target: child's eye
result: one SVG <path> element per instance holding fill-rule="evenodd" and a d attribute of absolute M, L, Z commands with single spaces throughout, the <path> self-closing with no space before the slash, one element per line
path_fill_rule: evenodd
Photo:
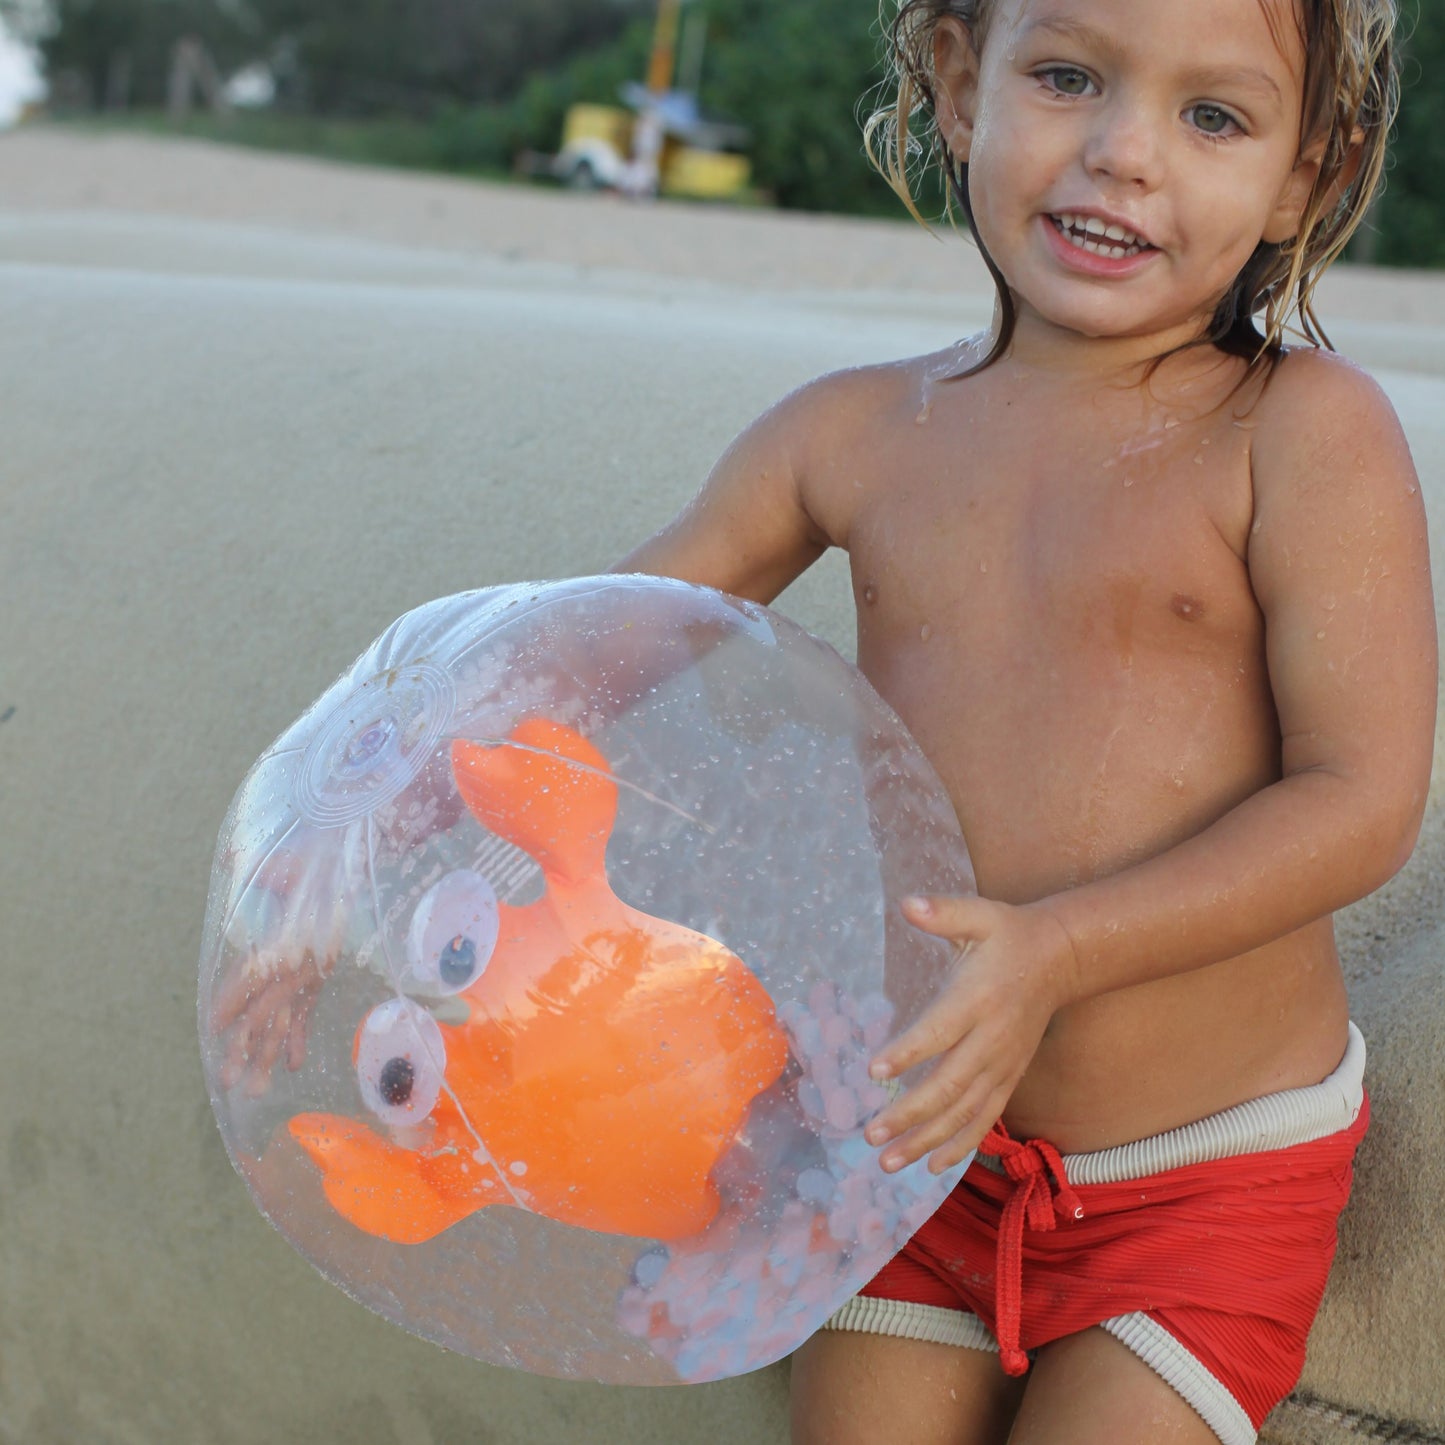
<path fill-rule="evenodd" d="M 1059 94 L 1070 96 L 1081 96 L 1087 94 L 1092 86 L 1092 81 L 1086 72 L 1076 67 L 1058 66 L 1043 70 L 1037 73 L 1050 89 Z"/>
<path fill-rule="evenodd" d="M 1190 108 L 1186 113 L 1195 127 L 1205 135 L 1213 137 L 1222 137 L 1239 128 L 1231 114 L 1215 104 L 1201 103 Z"/>

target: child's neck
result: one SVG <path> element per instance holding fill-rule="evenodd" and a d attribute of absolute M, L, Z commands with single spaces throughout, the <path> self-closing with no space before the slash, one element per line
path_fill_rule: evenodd
<path fill-rule="evenodd" d="M 1200 340 L 1209 318 L 1191 318 L 1176 326 L 1141 336 L 1094 337 L 1055 324 L 1030 308 L 1026 302 L 1016 296 L 1017 320 L 1008 355 L 1014 365 L 1036 375 L 1050 375 L 1063 382 L 1117 385 L 1142 380 L 1151 364 Z M 1190 347 L 1194 362 L 1213 367 L 1221 359 L 1213 347 Z"/>

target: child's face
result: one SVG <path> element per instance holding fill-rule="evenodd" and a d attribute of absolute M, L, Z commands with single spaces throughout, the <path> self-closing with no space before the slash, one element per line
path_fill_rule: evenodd
<path fill-rule="evenodd" d="M 1177 344 L 1198 334 L 1261 239 L 1281 241 L 1293 236 L 1317 168 L 1299 155 L 1303 52 L 1294 15 L 1286 0 L 996 0 L 978 58 L 958 21 L 943 20 L 936 39 L 937 119 L 955 157 L 969 163 L 970 194 L 978 233 L 1019 299 L 1021 313 L 1090 337 L 1154 337 Z M 1110 225 L 1133 235 L 1100 235 Z M 1082 248 L 1071 235 L 1106 250 Z"/>

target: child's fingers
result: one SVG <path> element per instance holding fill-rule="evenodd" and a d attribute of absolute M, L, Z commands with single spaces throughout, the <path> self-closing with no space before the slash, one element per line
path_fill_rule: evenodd
<path fill-rule="evenodd" d="M 954 895 L 912 895 L 902 900 L 901 907 L 907 920 L 922 931 L 961 942 L 986 936 L 990 926 L 988 919 L 994 905 L 980 898 Z"/>
<path fill-rule="evenodd" d="M 876 1080 L 886 1080 L 898 1077 L 920 1064 L 941 1054 L 961 1040 L 972 1025 L 972 1012 L 965 1006 L 945 999 L 925 1012 L 910 1028 L 886 1045 L 870 1063 L 870 1074 Z"/>
<path fill-rule="evenodd" d="M 261 982 L 256 975 L 238 967 L 224 979 L 212 1006 L 210 1022 L 213 1034 L 222 1033 L 239 1019 Z"/>
<path fill-rule="evenodd" d="M 273 1012 L 259 1045 L 252 1055 L 247 1081 L 246 1092 L 253 1097 L 258 1097 L 266 1092 L 270 1084 L 270 1076 L 290 1032 L 292 1019 L 292 1012 L 289 1004 L 283 1004 Z"/>
<path fill-rule="evenodd" d="M 956 979 L 940 995 L 908 1028 L 884 1045 L 869 1063 L 870 1076 L 877 1080 L 896 1078 L 919 1064 L 936 1057 L 957 1044 L 976 1026 L 981 1016 L 976 991 L 967 980 Z"/>
<path fill-rule="evenodd" d="M 296 1010 L 291 1020 L 285 1043 L 285 1060 L 288 1071 L 295 1072 L 301 1068 L 305 1059 L 307 1035 L 307 1009 L 305 1004 Z"/>
<path fill-rule="evenodd" d="M 232 1035 L 218 1078 L 223 1089 L 229 1089 L 235 1085 L 244 1074 L 249 1052 L 249 1032 L 245 1029 L 239 1029 Z"/>
<path fill-rule="evenodd" d="M 926 1077 L 896 1099 L 868 1124 L 864 1134 L 869 1143 L 879 1147 L 905 1134 L 927 1128 L 939 1119 L 954 1118 L 957 1126 L 966 1121 L 960 1115 L 982 1085 L 983 1077 L 975 1061 L 965 1054 L 965 1040 Z M 946 1132 L 924 1147 L 929 1147 L 947 1137 Z"/>
<path fill-rule="evenodd" d="M 998 1091 L 984 1081 L 976 1081 L 954 1104 L 928 1117 L 918 1125 L 892 1141 L 881 1153 L 880 1163 L 885 1172 L 894 1172 L 926 1156 L 931 1172 L 938 1173 L 960 1161 L 986 1132 L 995 1115 L 988 1112 Z"/>
<path fill-rule="evenodd" d="M 885 1046 L 870 1063 L 870 1074 L 876 1079 L 894 1078 L 958 1042 L 973 1024 L 973 1010 L 955 990 L 946 989 L 940 998 L 905 1031 Z M 985 937 L 989 928 L 984 918 L 989 905 L 978 899 L 948 896 L 913 896 L 902 900 L 903 915 L 920 929 L 949 939 L 960 946 L 960 962 L 973 941 Z"/>

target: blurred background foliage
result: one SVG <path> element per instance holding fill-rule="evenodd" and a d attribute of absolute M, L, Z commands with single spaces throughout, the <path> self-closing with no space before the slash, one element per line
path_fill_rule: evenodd
<path fill-rule="evenodd" d="M 657 0 L 0 0 L 0 11 L 13 31 L 39 43 L 51 82 L 54 110 L 166 125 L 167 83 L 178 39 L 198 39 L 222 76 L 260 63 L 276 86 L 272 104 L 223 116 L 192 115 L 186 129 L 251 144 L 307 150 L 352 159 L 487 175 L 509 174 L 519 153 L 556 151 L 566 108 L 575 101 L 615 102 L 620 84 L 645 76 Z M 749 127 L 754 180 L 765 198 L 790 208 L 898 216 L 902 207 L 862 156 L 861 121 L 876 98 L 882 42 L 876 0 L 687 0 L 686 10 L 706 17 L 706 44 L 696 89 L 705 112 Z M 1445 2 L 1402 0 L 1405 96 L 1385 196 L 1375 212 L 1373 230 L 1355 243 L 1356 258 L 1394 265 L 1445 266 L 1445 43 Z M 942 196 L 934 185 L 922 200 L 925 214 L 939 214 Z"/>

